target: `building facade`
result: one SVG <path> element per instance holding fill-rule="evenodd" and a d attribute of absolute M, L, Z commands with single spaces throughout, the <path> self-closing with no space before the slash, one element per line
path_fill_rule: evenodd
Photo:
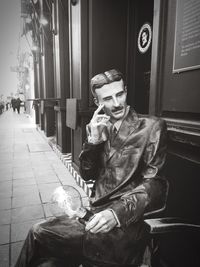
<path fill-rule="evenodd" d="M 26 1 L 22 0 L 22 9 L 26 14 L 24 22 L 29 25 L 28 29 L 32 32 L 32 39 L 37 48 L 33 53 L 34 61 L 34 77 L 36 122 L 41 130 L 48 136 L 53 136 L 57 147 L 61 153 L 72 153 L 72 167 L 78 172 L 79 160 L 79 154 L 86 136 L 85 127 L 89 121 L 95 109 L 90 89 L 90 79 L 96 74 L 112 68 L 118 68 L 125 76 L 128 95 L 128 104 L 143 114 L 150 114 L 162 117 L 166 120 L 168 127 L 168 153 L 165 173 L 170 185 L 168 201 L 165 215 L 186 218 L 196 223 L 200 223 L 200 218 L 198 212 L 198 205 L 200 198 L 200 178 L 200 92 L 199 88 L 200 80 L 200 4 L 198 0 L 183 1 L 179 0 L 94 0 L 34 0 Z M 183 241 L 182 235 L 175 236 L 169 234 L 160 238 L 161 266 L 193 266 L 186 261 L 199 260 L 195 252 L 196 246 L 200 240 L 197 234 L 195 243 L 191 234 L 188 238 L 188 242 Z M 175 253 L 173 243 L 178 247 L 182 246 L 183 252 L 179 250 Z M 181 256 L 188 254 L 187 260 Z M 27 22 L 27 18 L 31 18 L 31 22 Z"/>

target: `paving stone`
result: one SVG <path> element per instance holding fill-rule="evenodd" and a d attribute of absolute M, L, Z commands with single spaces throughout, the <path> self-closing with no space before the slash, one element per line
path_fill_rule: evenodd
<path fill-rule="evenodd" d="M 23 170 L 16 172 L 14 170 L 13 175 L 13 179 L 21 179 L 34 178 L 34 174 L 32 170 L 31 171 L 27 171 L 27 172 L 24 170 Z"/>
<path fill-rule="evenodd" d="M 20 152 L 13 152 L 15 153 L 14 156 L 13 162 L 18 165 L 20 166 L 20 163 L 23 167 L 23 162 L 28 161 L 29 161 L 29 158 L 24 159 L 26 158 L 22 158 L 18 157 L 18 153 L 19 154 L 23 153 L 21 154 L 25 153 L 22 151 L 18 151 Z"/>
<path fill-rule="evenodd" d="M 14 209 L 12 209 L 11 217 L 12 223 L 23 222 L 35 219 L 40 219 L 44 218 L 44 214 L 43 209 L 41 205 L 33 205 L 35 206 L 22 207 Z"/>
<path fill-rule="evenodd" d="M 50 208 L 51 204 L 50 203 L 47 203 L 43 204 L 43 205 L 45 213 L 45 217 L 48 218 L 53 216 L 52 212 L 51 211 L 51 206 Z"/>
<path fill-rule="evenodd" d="M 44 159 L 39 162 L 41 163 L 35 166 L 33 166 L 33 170 L 34 174 L 35 174 L 39 175 L 40 173 L 43 174 L 48 172 L 52 172 L 54 171 L 51 165 L 50 163 L 49 165 L 49 161 L 47 164 L 46 159 Z"/>
<path fill-rule="evenodd" d="M 77 185 L 76 180 L 74 178 L 70 179 L 67 179 L 62 177 L 62 179 L 60 179 L 61 182 L 63 186 L 66 185 L 70 185 L 76 187 Z"/>
<path fill-rule="evenodd" d="M 11 220 L 11 210 L 0 210 L 0 225 L 6 224 L 10 224 Z"/>
<path fill-rule="evenodd" d="M 24 186 L 14 187 L 13 190 L 13 197 L 22 196 L 29 194 L 36 193 L 38 193 L 38 189 L 37 185 L 26 185 L 28 186 Z"/>
<path fill-rule="evenodd" d="M 47 169 L 49 170 L 45 169 L 41 170 L 42 169 L 38 169 L 34 171 L 35 177 L 48 176 L 55 176 L 55 174 L 56 176 L 55 171 L 51 170 L 53 169 Z"/>
<path fill-rule="evenodd" d="M 9 243 L 9 237 L 10 229 L 10 225 L 0 225 L 0 246 L 1 244 L 5 244 Z"/>
<path fill-rule="evenodd" d="M 0 248 L 0 266 L 3 267 L 9 267 L 9 245 L 1 245 Z"/>
<path fill-rule="evenodd" d="M 60 182 L 56 182 L 56 183 L 41 184 L 38 185 L 39 191 L 42 192 L 46 192 L 50 190 L 51 191 L 52 191 L 57 187 L 61 185 L 61 183 Z"/>
<path fill-rule="evenodd" d="M 24 141 L 21 145 L 21 143 L 15 143 L 14 146 L 14 150 L 21 149 L 22 149 L 26 150 L 27 148 L 26 142 L 24 145 Z M 19 139 L 24 140 L 24 138 L 20 138 L 23 136 L 21 136 L 21 132 L 20 130 L 18 134 L 16 129 L 15 131 L 15 140 L 18 136 L 19 137 L 18 140 L 21 140 Z"/>
<path fill-rule="evenodd" d="M 0 170 L 0 182 L 5 181 L 11 181 L 12 179 L 12 173 L 10 174 L 2 174 Z"/>
<path fill-rule="evenodd" d="M 24 242 L 22 241 L 14 243 L 11 244 L 11 267 L 15 267 L 14 266 L 16 263 L 18 257 L 22 248 Z"/>
<path fill-rule="evenodd" d="M 45 203 L 50 202 L 53 191 L 59 186 L 62 184 L 58 183 L 50 183 L 48 184 L 38 184 L 39 189 L 42 201 L 42 203 Z"/>
<path fill-rule="evenodd" d="M 13 167 L 16 168 L 26 168 L 26 166 L 31 166 L 31 162 L 27 163 L 26 163 L 21 160 L 16 160 L 14 161 L 13 162 Z"/>
<path fill-rule="evenodd" d="M 0 198 L 2 198 L 11 197 L 12 195 L 12 181 L 1 181 L 0 184 Z"/>
<path fill-rule="evenodd" d="M 2 198 L 0 201 L 0 210 L 12 209 L 11 208 L 11 197 L 9 198 Z"/>
<path fill-rule="evenodd" d="M 26 237 L 30 228 L 36 223 L 41 222 L 39 221 L 43 221 L 43 219 L 38 219 L 40 220 L 29 220 L 31 221 L 17 223 L 11 224 L 11 242 L 14 242 L 21 241 L 25 240 Z"/>
<path fill-rule="evenodd" d="M 11 158 L 0 158 L 1 163 L 6 165 L 14 160 Z"/>
<path fill-rule="evenodd" d="M 52 164 L 52 166 L 57 174 L 61 174 L 66 173 L 67 168 L 64 166 L 62 162 L 61 162 L 57 164 Z"/>
<path fill-rule="evenodd" d="M 5 168 L 0 168 L 0 172 L 1 176 L 3 176 L 8 175 L 6 176 L 11 175 L 12 175 L 12 166 L 11 168 L 5 167 L 7 168 L 3 167 Z"/>
<path fill-rule="evenodd" d="M 19 156 L 21 153 L 23 155 L 28 152 L 28 148 L 26 142 L 24 145 L 24 139 L 21 138 L 21 143 L 22 144 L 15 144 L 14 147 L 14 153 L 17 154 L 18 152 Z M 18 143 L 19 141 L 20 139 L 18 139 Z"/>
<path fill-rule="evenodd" d="M 5 170 L 9 171 L 9 169 L 12 173 L 12 165 L 13 167 L 12 162 L 9 162 L 5 164 L 6 163 L 2 163 L 0 160 L 0 174 L 1 172 L 1 171 L 5 171 Z"/>
<path fill-rule="evenodd" d="M 42 159 L 41 160 L 35 161 L 33 161 L 31 162 L 33 170 L 35 169 L 39 170 L 40 169 L 45 170 L 43 169 L 47 170 L 51 170 L 52 168 L 50 163 L 46 163 L 46 160 Z"/>
<path fill-rule="evenodd" d="M 10 181 L 1 181 L 0 184 L 0 191 L 6 190 L 12 188 L 12 182 Z"/>
<path fill-rule="evenodd" d="M 51 201 L 51 197 L 53 192 L 53 188 L 52 190 L 50 189 L 45 191 L 40 192 L 42 203 L 47 203 Z"/>
<path fill-rule="evenodd" d="M 12 208 L 22 207 L 26 206 L 33 205 L 41 204 L 40 195 L 39 197 L 39 192 L 35 192 L 33 193 L 21 196 L 15 197 L 12 199 Z"/>
<path fill-rule="evenodd" d="M 11 159 L 2 157 L 1 159 L 1 163 L 4 164 L 8 164 L 13 160 L 10 158 Z"/>
<path fill-rule="evenodd" d="M 13 173 L 22 172 L 28 172 L 32 171 L 32 166 L 30 160 L 29 161 L 25 161 L 23 165 L 24 166 L 21 166 L 13 167 Z"/>
<path fill-rule="evenodd" d="M 12 196 L 12 189 L 11 188 L 9 189 L 5 189 L 1 191 L 0 192 L 0 199 L 4 198 L 8 198 Z"/>
<path fill-rule="evenodd" d="M 68 175 L 70 180 L 72 179 L 71 173 L 70 175 L 69 172 L 68 173 L 67 169 L 64 171 L 56 171 L 57 175 L 61 181 L 65 181 L 69 179 L 67 179 Z"/>
<path fill-rule="evenodd" d="M 45 152 L 45 154 L 46 158 L 50 161 L 54 161 L 58 160 L 58 156 L 56 155 L 54 151 L 50 151 L 52 152 Z"/>
<path fill-rule="evenodd" d="M 59 182 L 59 181 L 58 177 L 54 174 L 55 175 L 48 175 L 40 176 L 35 178 L 37 182 L 37 184 L 46 184 L 50 183 Z"/>
<path fill-rule="evenodd" d="M 29 142 L 28 147 L 28 148 L 31 153 L 36 152 L 40 152 L 52 150 L 50 146 L 49 145 L 45 143 L 41 143 L 31 144 Z"/>
<path fill-rule="evenodd" d="M 27 160 L 30 156 L 30 154 L 27 147 L 27 140 L 23 139 L 22 143 L 24 144 L 20 144 L 21 148 L 19 147 L 18 151 L 17 149 L 14 149 L 14 159 L 17 160 L 22 160 L 26 159 Z M 22 152 L 23 150 L 23 154 Z"/>
<path fill-rule="evenodd" d="M 23 186 L 30 185 L 36 185 L 36 180 L 33 178 L 21 178 L 23 179 L 19 179 L 13 180 L 13 187 Z"/>
<path fill-rule="evenodd" d="M 31 160 L 36 160 L 36 161 L 40 159 L 45 159 L 46 158 L 44 152 L 38 152 L 36 153 L 30 153 Z M 34 145 L 38 144 L 36 143 L 34 144 L 32 145 Z"/>

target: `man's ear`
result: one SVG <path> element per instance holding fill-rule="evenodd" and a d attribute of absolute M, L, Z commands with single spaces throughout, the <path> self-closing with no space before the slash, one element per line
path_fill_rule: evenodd
<path fill-rule="evenodd" d="M 97 98 L 95 98 L 93 99 L 95 104 L 98 106 L 99 106 L 99 103 Z"/>
<path fill-rule="evenodd" d="M 124 89 L 125 92 L 127 92 L 127 86 L 125 86 Z"/>

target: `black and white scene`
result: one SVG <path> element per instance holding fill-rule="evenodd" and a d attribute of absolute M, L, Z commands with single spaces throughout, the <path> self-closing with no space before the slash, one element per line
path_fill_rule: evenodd
<path fill-rule="evenodd" d="M 198 206 L 200 202 L 200 140 L 200 0 L 0 0 L 0 7 L 0 267 L 200 267 L 200 214 Z"/>

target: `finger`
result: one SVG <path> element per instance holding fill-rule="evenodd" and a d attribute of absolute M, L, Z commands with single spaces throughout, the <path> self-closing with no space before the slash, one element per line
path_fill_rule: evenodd
<path fill-rule="evenodd" d="M 108 116 L 105 114 L 98 114 L 97 113 L 96 118 L 105 119 L 107 119 L 111 117 L 109 116 Z"/>
<path fill-rule="evenodd" d="M 97 116 L 96 121 L 97 122 L 107 123 L 109 119 L 107 118 L 103 118 L 99 117 L 99 119 Z"/>
<path fill-rule="evenodd" d="M 105 104 L 100 104 L 94 113 L 94 115 L 96 115 L 103 109 L 104 105 Z"/>
<path fill-rule="evenodd" d="M 104 115 L 97 115 L 98 120 L 99 119 L 106 120 L 106 121 L 110 119 L 110 116 Z"/>
<path fill-rule="evenodd" d="M 90 125 L 86 125 L 86 131 L 89 136 L 91 134 L 91 130 L 89 126 Z"/>
<path fill-rule="evenodd" d="M 99 124 L 103 123 L 107 125 L 107 122 L 110 120 L 107 118 L 93 118 L 91 122 L 93 126 L 94 125 L 97 123 Z"/>
<path fill-rule="evenodd" d="M 94 215 L 92 219 L 86 224 L 86 226 L 85 230 L 88 231 L 90 230 L 98 224 L 99 220 L 99 219 L 97 215 Z"/>
<path fill-rule="evenodd" d="M 99 232 L 104 233 L 105 233 L 109 231 L 109 226 L 107 224 L 103 224 L 103 225 L 99 223 L 99 224 L 95 226 L 95 227 L 90 230 L 91 233 L 101 233 Z"/>
<path fill-rule="evenodd" d="M 93 225 L 93 227 L 89 230 L 93 233 L 95 233 L 101 231 L 101 229 L 106 229 L 107 227 L 106 221 L 104 217 L 102 217 L 101 218 L 101 214 L 99 214 L 100 216 L 97 216 L 97 221 L 96 221 L 97 223 Z"/>

